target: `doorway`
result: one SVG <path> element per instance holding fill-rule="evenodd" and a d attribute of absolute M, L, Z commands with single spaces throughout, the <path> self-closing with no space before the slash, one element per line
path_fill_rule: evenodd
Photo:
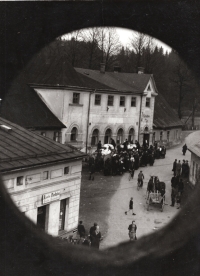
<path fill-rule="evenodd" d="M 60 201 L 60 206 L 59 221 L 59 231 L 62 230 L 64 230 L 65 225 L 65 221 L 66 207 L 66 199 L 64 199 Z"/>
<path fill-rule="evenodd" d="M 40 229 L 44 231 L 45 231 L 46 214 L 46 205 L 44 206 L 38 207 L 37 214 L 37 224 Z"/>
<path fill-rule="evenodd" d="M 149 146 L 149 137 L 150 135 L 148 134 L 144 134 L 143 137 L 143 144 L 148 144 Z"/>

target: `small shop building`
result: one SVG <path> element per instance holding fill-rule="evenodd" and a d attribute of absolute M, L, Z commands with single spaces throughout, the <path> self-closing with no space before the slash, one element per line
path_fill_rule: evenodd
<path fill-rule="evenodd" d="M 200 184 L 200 131 L 196 131 L 192 133 L 186 138 L 186 142 L 188 150 L 191 152 L 190 164 L 190 168 L 189 179 L 190 183 L 194 186 L 198 184 L 199 186 Z"/>
<path fill-rule="evenodd" d="M 39 227 L 40 229 L 53 236 L 62 236 L 67 235 L 76 229 L 78 224 L 81 180 L 82 160 L 85 155 L 75 148 L 67 145 L 63 145 L 26 129 L 0 117 L 0 146 L 1 150 L 0 157 L 0 170 L 2 179 L 5 186 L 13 201 L 20 211 Z"/>

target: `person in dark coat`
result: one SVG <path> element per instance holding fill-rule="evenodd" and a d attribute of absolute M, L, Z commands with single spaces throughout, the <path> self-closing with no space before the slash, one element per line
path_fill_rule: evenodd
<path fill-rule="evenodd" d="M 97 226 L 99 225 L 95 226 L 95 230 L 91 233 L 91 247 L 98 249 L 99 249 L 101 238 L 101 232 L 99 230 L 99 226 Z"/>
<path fill-rule="evenodd" d="M 175 203 L 176 195 L 176 190 L 173 186 L 171 192 L 171 205 L 170 206 L 174 207 Z"/>
<path fill-rule="evenodd" d="M 176 177 L 174 175 L 171 179 L 171 187 L 176 188 Z"/>
<path fill-rule="evenodd" d="M 180 194 L 181 196 L 183 194 L 184 186 L 183 180 L 181 179 L 180 178 L 178 185 L 178 191 Z"/>
<path fill-rule="evenodd" d="M 185 144 L 182 148 L 183 155 L 185 155 L 185 154 L 187 150 L 187 145 Z"/>
<path fill-rule="evenodd" d="M 102 147 L 101 141 L 99 141 L 97 145 L 97 150 L 100 150 Z"/>
<path fill-rule="evenodd" d="M 181 170 L 182 166 L 180 161 L 180 159 L 176 165 L 176 176 L 180 176 L 181 174 Z"/>
<path fill-rule="evenodd" d="M 186 160 L 185 167 L 185 177 L 189 177 L 189 169 L 190 171 L 189 167 L 188 160 Z"/>
<path fill-rule="evenodd" d="M 136 233 L 137 227 L 134 220 L 133 222 L 132 220 L 132 224 L 130 224 L 128 228 L 129 232 L 129 235 L 130 241 L 137 240 Z"/>
<path fill-rule="evenodd" d="M 111 138 L 110 141 L 112 142 L 110 142 L 113 146 L 115 150 L 116 145 L 115 141 L 113 141 L 115 140 Z"/>
<path fill-rule="evenodd" d="M 185 173 L 186 167 L 185 160 L 183 160 L 182 167 L 182 177 L 185 177 Z"/>
<path fill-rule="evenodd" d="M 90 236 L 90 240 L 91 240 L 91 236 L 93 232 L 94 230 L 95 232 L 96 226 L 99 224 L 95 223 L 93 223 L 95 224 L 91 227 L 89 232 Z"/>
<path fill-rule="evenodd" d="M 176 175 L 176 171 L 177 159 L 174 160 L 176 161 L 174 161 L 172 170 L 174 173 L 174 177 Z"/>
<path fill-rule="evenodd" d="M 85 237 L 85 228 L 83 224 L 82 225 L 82 221 L 80 221 L 78 227 L 78 232 L 80 236 L 80 238 Z"/>
<path fill-rule="evenodd" d="M 128 212 L 131 211 L 132 213 L 132 215 L 136 215 L 133 211 L 133 198 L 132 196 L 129 202 L 129 210 L 125 212 L 126 216 Z"/>

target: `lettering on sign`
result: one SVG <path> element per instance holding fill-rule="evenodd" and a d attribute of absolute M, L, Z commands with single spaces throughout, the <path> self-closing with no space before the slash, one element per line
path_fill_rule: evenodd
<path fill-rule="evenodd" d="M 54 191 L 56 192 L 47 193 L 49 194 L 44 194 L 42 197 L 42 203 L 45 204 L 46 204 L 53 201 L 60 199 L 60 191 Z"/>

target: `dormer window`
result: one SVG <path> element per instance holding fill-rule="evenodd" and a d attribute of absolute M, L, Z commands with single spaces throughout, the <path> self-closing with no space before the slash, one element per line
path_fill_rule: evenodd
<path fill-rule="evenodd" d="M 147 90 L 147 91 L 151 91 L 151 88 L 149 83 Z"/>
<path fill-rule="evenodd" d="M 146 98 L 146 107 L 150 108 L 150 98 Z"/>

